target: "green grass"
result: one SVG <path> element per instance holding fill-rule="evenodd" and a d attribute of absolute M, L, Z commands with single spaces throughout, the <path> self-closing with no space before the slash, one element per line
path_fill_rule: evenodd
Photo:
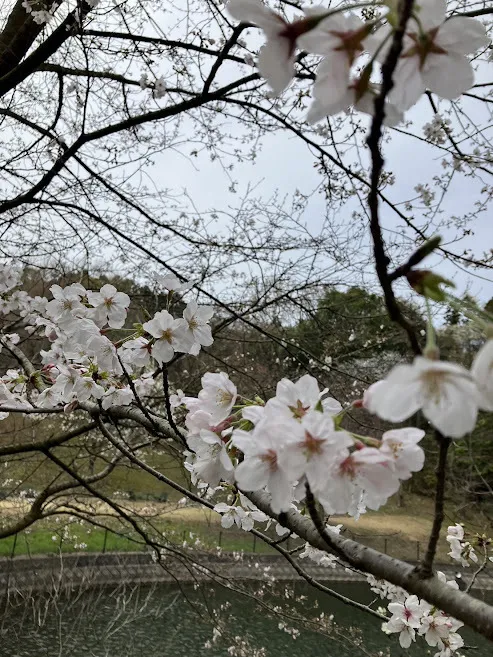
<path fill-rule="evenodd" d="M 147 549 L 138 535 L 134 533 L 123 536 L 101 528 L 84 526 L 70 525 L 70 537 L 64 539 L 59 525 L 52 524 L 48 526 L 38 526 L 28 533 L 22 532 L 16 536 L 0 539 L 0 557 L 28 555 L 52 554 L 80 552 L 113 552 L 136 551 Z M 188 546 L 195 547 L 196 538 L 200 539 L 200 545 L 196 546 L 201 549 L 213 551 L 220 545 L 223 551 L 238 551 L 264 553 L 272 552 L 272 548 L 257 540 L 250 534 L 241 530 L 226 530 L 216 525 L 210 526 L 205 523 L 195 522 L 176 522 L 165 520 L 157 522 L 156 526 L 170 542 L 182 546 L 186 540 Z M 80 548 L 81 542 L 87 546 Z"/>

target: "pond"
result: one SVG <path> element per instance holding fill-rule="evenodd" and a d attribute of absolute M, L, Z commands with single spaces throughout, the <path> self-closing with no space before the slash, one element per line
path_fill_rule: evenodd
<path fill-rule="evenodd" d="M 103 589 L 65 596 L 52 600 L 40 595 L 3 610 L 0 629 L 0 657 L 106 657 L 226 657 L 233 654 L 249 657 L 260 655 L 267 657 L 354 657 L 380 654 L 392 657 L 419 657 L 436 654 L 422 639 L 409 650 L 400 649 L 396 635 L 387 638 L 380 630 L 380 622 L 369 615 L 314 590 L 304 583 L 297 582 L 284 585 L 278 583 L 276 596 L 266 593 L 259 605 L 255 598 L 259 597 L 253 582 L 246 585 L 251 597 L 241 596 L 216 585 L 145 585 L 123 589 Z M 309 620 L 323 613 L 326 620 L 333 613 L 337 626 L 329 637 L 302 627 L 298 638 L 293 638 L 291 628 L 298 625 L 291 620 L 295 613 L 303 613 Z M 469 657 L 491 657 L 491 644 L 469 630 L 461 630 L 467 645 L 477 649 L 466 651 Z M 363 602 L 370 602 L 371 594 L 363 583 L 331 583 L 332 588 Z M 213 642 L 212 616 L 220 628 L 226 627 L 232 633 L 223 641 Z M 277 594 L 283 598 L 283 609 L 290 608 L 285 618 L 268 615 L 267 605 L 281 604 Z M 234 636 L 250 641 L 241 652 L 228 652 L 228 646 L 241 644 Z"/>

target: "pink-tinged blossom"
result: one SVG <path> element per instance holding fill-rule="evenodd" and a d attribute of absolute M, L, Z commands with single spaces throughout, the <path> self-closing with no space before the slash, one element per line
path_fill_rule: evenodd
<path fill-rule="evenodd" d="M 399 482 L 392 463 L 386 455 L 381 453 L 379 449 L 368 447 L 355 450 L 350 454 L 348 450 L 342 450 L 334 460 L 327 474 L 327 479 L 324 487 L 317 492 L 317 496 L 328 514 L 345 514 L 354 504 L 355 497 L 364 491 L 364 502 L 370 509 L 377 510 L 399 489 Z"/>
<path fill-rule="evenodd" d="M 449 618 L 437 610 L 433 613 L 429 613 L 421 618 L 421 624 L 418 630 L 418 635 L 423 635 L 427 644 L 432 647 L 436 646 L 442 641 L 448 638 L 450 634 L 452 625 Z"/>
<path fill-rule="evenodd" d="M 258 0 L 230 0 L 227 6 L 227 10 L 234 19 L 246 23 L 251 23 L 262 29 L 267 39 L 265 44 L 260 50 L 257 64 L 260 75 L 268 82 L 274 94 L 278 95 L 288 86 L 295 74 L 295 53 L 299 37 L 317 24 L 315 14 L 312 10 L 309 16 L 290 23 Z"/>
<path fill-rule="evenodd" d="M 153 357 L 161 365 L 168 362 L 172 359 L 175 352 L 179 352 L 188 353 L 192 345 L 191 341 L 187 334 L 188 328 L 186 321 L 182 319 L 175 319 L 168 311 L 164 310 L 155 314 L 153 319 L 143 324 L 144 330 L 156 339 L 152 346 L 151 353 Z"/>
<path fill-rule="evenodd" d="M 237 391 L 236 387 L 225 373 L 212 373 L 208 372 L 201 379 L 202 389 L 199 393 L 200 408 L 205 411 L 211 414 L 211 421 L 215 426 L 227 418 L 230 414 L 237 398 Z"/>
<path fill-rule="evenodd" d="M 446 20 L 447 0 L 419 0 L 417 14 L 419 21 L 410 19 L 403 43 L 403 49 L 394 74 L 395 85 L 389 96 L 390 100 L 404 111 L 414 105 L 427 88 L 431 91 L 444 98 L 451 100 L 457 98 L 474 85 L 474 71 L 470 61 L 466 56 L 488 46 L 489 42 L 485 27 L 480 21 L 467 17 L 452 17 Z M 379 51 L 378 58 L 383 61 L 387 53 L 387 47 Z M 386 34 L 384 30 L 376 34 L 384 38 Z"/>
<path fill-rule="evenodd" d="M 479 399 L 479 394 L 473 379 L 469 372 L 461 366 L 453 363 L 432 360 L 418 356 L 412 364 L 401 364 L 393 368 L 385 379 L 368 391 L 364 402 L 369 411 L 388 421 L 399 422 L 406 420 L 420 409 L 429 422 L 444 435 L 454 438 L 459 438 L 472 431 L 476 423 Z"/>
<path fill-rule="evenodd" d="M 111 284 L 106 284 L 101 287 L 100 292 L 87 292 L 87 298 L 90 305 L 94 307 L 90 315 L 93 320 L 98 326 L 102 327 L 107 324 L 112 328 L 120 328 L 124 326 L 127 314 L 127 310 L 130 304 L 130 298 L 126 293 L 120 292 Z"/>
<path fill-rule="evenodd" d="M 380 452 L 388 457 L 393 463 L 397 477 L 401 480 L 406 480 L 410 478 L 412 472 L 418 472 L 423 468 L 425 457 L 424 452 L 418 444 L 426 433 L 420 429 L 410 427 L 399 429 L 389 430 L 383 434 Z"/>
<path fill-rule="evenodd" d="M 299 480 L 304 474 L 314 493 L 323 488 L 326 483 L 329 471 L 337 455 L 353 444 L 353 439 L 344 431 L 336 431 L 333 420 L 330 415 L 317 411 L 310 411 L 302 417 L 300 422 L 290 421 L 291 432 L 288 440 L 280 452 L 280 462 L 292 481 Z"/>
<path fill-rule="evenodd" d="M 422 614 L 422 610 L 420 601 L 417 596 L 413 595 L 406 599 L 404 603 L 396 602 L 392 602 L 387 606 L 392 616 L 386 624 L 386 630 L 391 633 L 399 632 L 399 642 L 402 648 L 409 648 L 411 644 L 415 639 L 415 630 L 420 627 Z"/>
<path fill-rule="evenodd" d="M 102 408 L 106 410 L 113 406 L 127 406 L 135 399 L 132 391 L 128 386 L 121 388 L 117 388 L 114 386 L 110 386 L 105 392 L 102 398 Z"/>
<path fill-rule="evenodd" d="M 192 344 L 189 352 L 193 355 L 198 355 L 201 346 L 209 346 L 213 344 L 213 339 L 210 327 L 208 323 L 212 317 L 214 308 L 206 306 L 198 306 L 197 301 L 190 301 L 183 312 L 183 317 L 188 326 L 187 336 Z"/>
<path fill-rule="evenodd" d="M 232 444 L 243 452 L 245 458 L 237 467 L 235 473 L 236 482 L 239 488 L 246 491 L 255 491 L 265 489 L 271 494 L 271 507 L 275 513 L 289 510 L 293 497 L 293 481 L 280 463 L 279 456 L 286 443 L 290 428 L 281 421 L 273 419 L 270 424 L 269 421 L 263 422 L 251 432 L 237 430 L 233 431 Z"/>
<path fill-rule="evenodd" d="M 493 339 L 489 339 L 479 350 L 475 357 L 471 368 L 471 372 L 480 394 L 480 409 L 487 411 L 493 411 Z"/>

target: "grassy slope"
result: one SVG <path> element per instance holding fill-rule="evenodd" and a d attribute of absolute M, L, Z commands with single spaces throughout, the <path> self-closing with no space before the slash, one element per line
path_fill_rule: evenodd
<path fill-rule="evenodd" d="M 353 537 L 370 546 L 402 559 L 416 560 L 424 551 L 433 516 L 433 504 L 431 499 L 407 494 L 404 507 L 399 507 L 395 498 L 379 512 L 370 512 L 362 516 L 358 522 L 346 517 L 333 519 L 333 523 L 340 522 L 344 524 L 348 536 Z M 237 550 L 264 552 L 270 549 L 247 533 L 236 528 L 226 530 L 221 528 L 219 516 L 208 510 L 194 507 L 178 508 L 169 504 L 126 503 L 135 509 L 147 514 L 155 529 L 180 546 L 185 540 L 191 547 L 198 538 L 202 548 L 215 550 L 220 542 L 222 549 L 230 551 Z M 139 538 L 121 527 L 116 520 L 109 522 L 110 526 L 125 535 L 121 536 L 86 525 L 69 525 L 67 538 L 63 539 L 65 520 L 56 523 L 51 520 L 38 525 L 28 533 L 22 532 L 16 540 L 12 537 L 0 541 L 0 555 L 5 556 L 12 554 L 34 554 L 78 551 L 80 543 L 85 543 L 87 551 L 101 551 L 104 546 L 107 551 L 119 551 L 145 549 Z M 469 532 L 491 533 L 490 525 L 483 514 L 462 509 L 459 516 L 456 507 L 449 502 L 446 509 L 445 527 L 459 519 L 464 521 Z M 439 545 L 438 560 L 443 563 L 450 562 L 447 556 L 448 548 L 443 531 L 443 538 Z M 297 544 L 291 539 L 290 548 Z M 8 512 L 4 505 L 4 513 Z"/>

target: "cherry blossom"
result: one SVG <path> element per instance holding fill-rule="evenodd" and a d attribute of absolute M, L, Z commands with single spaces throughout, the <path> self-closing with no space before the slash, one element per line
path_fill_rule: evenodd
<path fill-rule="evenodd" d="M 51 286 L 50 289 L 54 298 L 46 304 L 46 311 L 49 317 L 54 321 L 59 322 L 64 319 L 73 320 L 72 313 L 78 311 L 85 313 L 86 309 L 81 302 L 81 298 L 86 295 L 86 290 L 82 285 L 75 283 L 63 288 L 58 285 Z"/>
<path fill-rule="evenodd" d="M 189 446 L 195 454 L 195 458 L 192 468 L 192 472 L 201 480 L 212 486 L 217 486 L 221 480 L 229 482 L 233 480 L 234 467 L 227 452 L 225 444 L 217 434 L 206 429 L 201 429 L 199 437 L 189 436 L 187 440 Z"/>
<path fill-rule="evenodd" d="M 293 485 L 292 480 L 279 462 L 279 455 L 285 444 L 279 437 L 285 436 L 285 425 L 281 422 L 262 422 L 252 433 L 241 430 L 234 430 L 232 440 L 233 444 L 243 452 L 244 460 L 236 467 L 235 478 L 239 488 L 245 491 L 253 491 L 265 489 L 271 494 L 271 506 L 275 513 L 286 511 L 290 508 L 293 497 Z"/>
<path fill-rule="evenodd" d="M 118 358 L 117 350 L 111 341 L 106 336 L 100 335 L 94 335 L 89 341 L 87 345 L 87 353 L 93 357 L 100 368 L 105 371 L 118 375 L 123 374 L 123 370 Z"/>
<path fill-rule="evenodd" d="M 328 398 L 322 399 L 322 395 L 327 391 L 320 392 L 317 380 L 308 374 L 301 377 L 296 383 L 284 378 L 277 385 L 276 392 L 276 396 L 267 402 L 266 407 L 275 411 L 287 419 L 294 418 L 299 420 L 311 409 L 315 409 L 318 405 L 325 411 L 334 414 L 338 413 L 342 408 L 339 402 L 332 398 Z"/>
<path fill-rule="evenodd" d="M 424 451 L 417 445 L 425 435 L 425 431 L 415 428 L 403 428 L 401 429 L 396 429 L 385 432 L 382 437 L 382 444 L 380 448 L 380 452 L 388 456 L 393 463 L 396 474 L 400 480 L 410 479 L 412 472 L 419 472 L 423 467 L 425 459 Z"/>
<path fill-rule="evenodd" d="M 130 298 L 126 293 L 120 292 L 111 284 L 106 284 L 101 287 L 100 292 L 87 292 L 87 297 L 89 304 L 95 308 L 91 313 L 91 317 L 96 324 L 101 327 L 107 324 L 113 328 L 121 328 L 125 323 L 127 311 L 130 304 Z"/>
<path fill-rule="evenodd" d="M 128 386 L 121 388 L 117 388 L 114 386 L 110 386 L 105 392 L 101 402 L 102 408 L 106 410 L 112 406 L 128 406 L 134 399 L 133 391 Z"/>
<path fill-rule="evenodd" d="M 219 503 L 214 506 L 214 510 L 222 515 L 221 522 L 222 527 L 226 528 L 230 528 L 235 524 L 245 531 L 250 531 L 253 529 L 255 520 L 264 521 L 265 515 L 260 512 L 246 510 L 240 506 L 231 506 L 224 503 Z"/>
<path fill-rule="evenodd" d="M 471 373 L 477 385 L 480 395 L 480 408 L 486 411 L 493 411 L 493 339 L 489 339 L 478 351 L 474 359 L 471 369 Z"/>
<path fill-rule="evenodd" d="M 313 125 L 327 116 L 332 116 L 344 111 L 348 112 L 350 107 L 354 105 L 354 109 L 372 116 L 374 112 L 374 102 L 380 90 L 380 85 L 368 82 L 365 78 L 357 77 L 346 81 L 345 93 L 334 102 L 330 94 L 324 94 L 322 89 L 315 98 L 308 112 L 307 121 Z M 403 120 L 403 113 L 398 107 L 387 99 L 385 105 L 385 116 L 383 124 L 388 127 L 394 127 Z M 330 83 L 321 76 L 320 81 L 321 87 L 330 89 Z M 323 76 L 323 71 L 319 74 Z"/>
<path fill-rule="evenodd" d="M 123 362 L 137 367 L 145 367 L 150 361 L 150 342 L 142 336 L 137 338 L 126 341 L 118 351 Z"/>
<path fill-rule="evenodd" d="M 13 288 L 19 285 L 21 281 L 21 277 L 22 273 L 20 268 L 9 263 L 0 263 L 0 294 L 2 294 L 9 291 Z"/>
<path fill-rule="evenodd" d="M 335 568 L 337 563 L 337 558 L 333 555 L 317 549 L 313 547 L 308 543 L 305 543 L 303 551 L 299 553 L 299 558 L 302 559 L 307 558 L 321 566 Z"/>
<path fill-rule="evenodd" d="M 421 0 L 417 5 L 419 22 L 411 19 L 408 24 L 403 44 L 403 50 L 394 74 L 395 86 L 388 98 L 400 108 L 405 111 L 415 104 L 426 88 L 444 98 L 452 100 L 459 96 L 474 84 L 474 71 L 469 59 L 465 56 L 487 46 L 489 42 L 484 25 L 480 21 L 466 17 L 452 17 L 446 20 L 447 0 Z M 385 59 L 388 49 L 383 47 L 378 56 L 381 61 Z"/>
<path fill-rule="evenodd" d="M 333 461 L 327 473 L 325 486 L 317 491 L 317 496 L 328 514 L 341 513 L 347 513 L 353 502 L 354 497 L 364 490 L 365 495 L 364 502 L 370 508 L 376 510 L 386 502 L 399 488 L 399 481 L 389 457 L 375 448 L 367 447 L 353 451 L 351 455 L 347 449 L 341 451 Z"/>
<path fill-rule="evenodd" d="M 204 306 L 199 307 L 196 301 L 190 301 L 183 312 L 183 317 L 188 325 L 188 336 L 192 344 L 189 353 L 194 355 L 198 355 L 201 346 L 209 346 L 213 344 L 213 339 L 210 327 L 208 323 L 213 315 L 213 308 Z"/>
<path fill-rule="evenodd" d="M 432 360 L 422 357 L 416 357 L 413 363 L 398 365 L 391 370 L 385 379 L 369 389 L 364 402 L 369 411 L 388 421 L 397 422 L 405 420 L 421 409 L 428 421 L 444 435 L 454 438 L 459 438 L 470 432 L 475 426 L 478 410 L 479 394 L 470 373 L 461 366 L 453 363 Z"/>
<path fill-rule="evenodd" d="M 399 632 L 399 642 L 402 648 L 409 648 L 411 644 L 415 639 L 415 630 L 420 627 L 422 612 L 421 604 L 417 596 L 413 595 L 406 599 L 404 603 L 398 602 L 393 602 L 388 605 L 388 609 L 393 615 L 386 624 L 387 631 L 392 633 Z"/>
<path fill-rule="evenodd" d="M 266 43 L 260 50 L 257 63 L 260 74 L 269 84 L 274 94 L 279 95 L 287 87 L 294 76 L 295 53 L 299 37 L 314 27 L 320 19 L 315 15 L 324 14 L 322 10 L 290 23 L 281 16 L 270 9 L 258 0 L 230 0 L 227 6 L 227 10 L 234 19 L 246 23 L 252 23 L 263 30 L 267 39 Z"/>
<path fill-rule="evenodd" d="M 331 417 L 319 411 L 310 411 L 302 417 L 300 424 L 292 419 L 289 438 L 279 455 L 280 462 L 285 471 L 288 472 L 292 481 L 299 480 L 303 474 L 314 491 L 318 491 L 326 484 L 327 474 L 337 454 L 353 444 L 353 440 L 345 431 L 336 431 Z"/>
<path fill-rule="evenodd" d="M 160 275 L 156 276 L 156 279 L 161 288 L 165 290 L 169 293 L 179 292 L 183 292 L 188 290 L 193 287 L 193 283 L 189 282 L 183 282 L 178 279 L 174 274 L 168 274 L 164 275 Z"/>
<path fill-rule="evenodd" d="M 420 622 L 421 624 L 418 631 L 418 635 L 424 635 L 425 640 L 429 646 L 434 647 L 449 637 L 451 625 L 448 617 L 443 615 L 439 612 L 435 611 L 435 612 L 422 617 Z"/>
<path fill-rule="evenodd" d="M 168 311 L 164 310 L 156 313 L 153 319 L 143 324 L 144 330 L 156 339 L 151 348 L 151 353 L 160 365 L 170 361 L 173 357 L 175 351 L 187 353 L 190 349 L 192 345 L 190 338 L 187 334 L 188 326 L 185 320 L 181 319 L 175 319 Z"/>
<path fill-rule="evenodd" d="M 224 372 L 219 373 L 206 373 L 201 379 L 202 389 L 199 393 L 198 397 L 200 401 L 200 408 L 205 411 L 211 414 L 211 420 L 214 424 L 218 424 L 227 418 L 231 411 L 235 403 L 237 396 L 237 389 Z"/>
<path fill-rule="evenodd" d="M 104 388 L 100 385 L 90 376 L 80 376 L 77 380 L 73 388 L 73 392 L 78 401 L 83 402 L 88 401 L 92 397 L 99 400 L 104 394 Z"/>

